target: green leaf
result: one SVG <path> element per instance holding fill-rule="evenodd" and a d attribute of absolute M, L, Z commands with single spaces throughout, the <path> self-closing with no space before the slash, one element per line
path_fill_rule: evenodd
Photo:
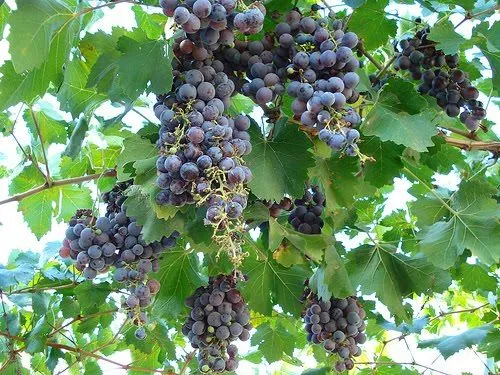
<path fill-rule="evenodd" d="M 486 337 L 484 338 L 479 346 L 479 350 L 484 353 L 490 358 L 492 358 L 496 361 L 500 361 L 500 331 L 496 330 L 487 333 Z"/>
<path fill-rule="evenodd" d="M 228 114 L 232 116 L 236 116 L 240 114 L 250 114 L 254 108 L 255 104 L 252 99 L 243 95 L 239 93 L 231 97 L 231 104 L 228 110 Z"/>
<path fill-rule="evenodd" d="M 288 226 L 287 227 L 283 226 L 275 219 L 269 219 L 269 249 L 273 251 L 278 248 L 285 238 L 289 241 L 299 250 L 304 253 L 304 255 L 315 261 L 319 262 L 322 260 L 323 250 L 330 245 L 333 240 L 325 235 L 306 235 L 299 233 Z"/>
<path fill-rule="evenodd" d="M 356 294 L 352 285 L 343 260 L 339 255 L 335 247 L 332 246 L 325 251 L 325 258 L 324 263 L 316 270 L 309 283 L 313 291 L 316 291 L 317 295 L 324 300 L 329 300 L 333 295 L 337 298 L 342 298 Z"/>
<path fill-rule="evenodd" d="M 62 154 L 68 156 L 73 159 L 77 157 L 81 150 L 83 141 L 84 141 L 86 133 L 88 130 L 88 122 L 86 117 L 80 118 L 73 131 L 70 137 L 70 140 Z"/>
<path fill-rule="evenodd" d="M 149 196 L 142 193 L 140 189 L 136 188 L 130 190 L 130 193 L 125 201 L 125 205 L 127 209 L 127 214 L 136 219 L 138 224 L 143 226 L 142 234 L 145 241 L 148 242 L 159 241 L 162 237 L 171 233 L 176 229 L 176 223 L 170 219 L 170 221 L 164 220 L 174 217 L 178 210 L 178 208 L 171 206 L 160 206 L 156 204 L 155 195 Z"/>
<path fill-rule="evenodd" d="M 316 163 L 314 167 L 310 169 L 310 177 L 319 183 L 326 198 L 326 207 L 328 212 L 333 212 L 340 207 L 350 207 L 354 202 L 356 197 L 362 193 L 367 194 L 370 189 L 365 189 L 362 178 L 356 174 L 359 172 L 359 161 L 355 158 L 342 158 L 337 155 L 333 155 L 329 158 L 323 158 L 316 154 Z M 344 188 L 349 185 L 349 189 Z"/>
<path fill-rule="evenodd" d="M 251 309 L 266 315 L 270 316 L 274 305 L 279 304 L 285 312 L 288 312 L 298 316 L 303 308 L 299 298 L 304 289 L 303 282 L 308 277 L 308 272 L 306 268 L 302 266 L 294 266 L 286 268 L 278 264 L 269 253 L 265 260 L 258 260 L 255 253 L 253 252 L 243 261 L 242 271 L 247 274 L 249 279 L 247 283 L 242 287 L 242 291 Z"/>
<path fill-rule="evenodd" d="M 65 221 L 69 221 L 78 209 L 83 209 L 92 208 L 93 204 L 93 201 L 90 189 L 86 187 L 73 185 L 66 185 L 60 187 L 61 202 L 59 218 Z"/>
<path fill-rule="evenodd" d="M 482 290 L 495 292 L 498 287 L 498 280 L 493 276 L 489 275 L 487 270 L 480 264 L 474 264 L 463 263 L 459 267 L 452 270 L 453 275 L 455 280 L 460 280 L 460 283 L 464 290 L 471 292 L 471 293 Z"/>
<path fill-rule="evenodd" d="M 80 306 L 77 300 L 70 296 L 65 296 L 62 301 L 60 305 L 62 314 L 63 314 L 63 317 L 67 319 L 76 317 L 80 312 Z"/>
<path fill-rule="evenodd" d="M 360 284 L 363 294 L 376 293 L 378 298 L 383 302 L 396 317 L 405 320 L 410 318 L 402 303 L 401 299 L 414 293 L 425 293 L 430 290 L 438 292 L 446 289 L 452 281 L 448 273 L 433 266 L 422 256 L 409 257 L 396 253 L 396 249 L 388 245 L 377 244 L 376 246 L 364 245 L 346 254 L 348 259 L 347 268 L 349 274 L 354 285 Z"/>
<path fill-rule="evenodd" d="M 45 146 L 47 146 L 53 143 L 65 144 L 67 139 L 66 123 L 58 113 L 48 107 L 44 107 L 41 111 L 28 111 L 29 115 L 25 116 L 28 128 L 29 128 L 33 138 L 38 139 L 38 134 L 35 125 L 36 120 L 40 130 L 40 134 Z"/>
<path fill-rule="evenodd" d="M 82 314 L 88 314 L 95 313 L 105 302 L 107 298 L 112 291 L 111 285 L 109 283 L 105 282 L 99 284 L 95 284 L 90 281 L 86 281 L 74 287 L 73 291 L 76 297 L 81 308 Z"/>
<path fill-rule="evenodd" d="M 56 213 L 54 205 L 59 203 L 60 192 L 58 188 L 53 188 L 44 190 L 34 195 L 29 196 L 21 201 L 18 206 L 18 211 L 22 211 L 24 219 L 35 236 L 39 239 L 51 229 L 52 216 Z"/>
<path fill-rule="evenodd" d="M 138 160 L 148 159 L 154 157 L 158 155 L 158 150 L 155 145 L 151 143 L 148 139 L 144 139 L 137 135 L 135 135 L 124 140 L 123 144 L 123 148 L 121 153 L 117 161 L 118 172 L 117 176 L 119 180 L 123 181 L 128 179 L 132 176 L 126 172 L 124 167 L 130 162 L 134 162 Z"/>
<path fill-rule="evenodd" d="M 139 28 L 146 33 L 147 37 L 152 40 L 155 40 L 160 38 L 164 32 L 164 29 L 167 19 L 163 14 L 153 13 L 149 13 L 145 11 L 142 6 L 137 5 L 132 6 L 133 13 L 134 11 L 136 21 Z"/>
<path fill-rule="evenodd" d="M 500 23 L 496 22 L 488 29 L 488 22 L 483 22 L 473 29 L 473 37 L 477 40 L 476 44 L 487 59 L 491 67 L 493 78 L 492 76 L 493 86 L 497 94 L 500 86 Z"/>
<path fill-rule="evenodd" d="M 87 81 L 90 69 L 86 63 L 78 59 L 73 59 L 67 66 L 65 71 L 64 80 L 57 97 L 61 104 L 61 109 L 71 113 L 76 118 L 81 113 L 87 113 L 88 111 L 92 111 L 100 104 L 107 99 L 105 95 L 97 93 L 94 89 L 87 88 Z"/>
<path fill-rule="evenodd" d="M 393 37 L 397 32 L 397 21 L 385 17 L 384 9 L 388 4 L 388 0 L 371 0 L 354 10 L 349 22 L 349 28 L 357 33 L 359 37 L 363 39 L 366 50 L 373 50 L 383 45 L 388 41 L 389 37 Z"/>
<path fill-rule="evenodd" d="M 391 78 L 381 91 L 376 103 L 368 114 L 365 121 L 362 129 L 364 135 L 374 135 L 378 137 L 383 141 L 391 141 L 395 143 L 409 147 L 417 151 L 426 152 L 428 147 L 433 146 L 432 137 L 438 132 L 433 122 L 433 115 L 430 110 L 426 110 L 427 104 L 425 99 L 416 92 L 412 84 L 401 79 L 397 79 Z"/>
<path fill-rule="evenodd" d="M 84 374 L 85 375 L 102 375 L 103 373 L 99 365 L 95 360 L 87 359 L 85 363 Z"/>
<path fill-rule="evenodd" d="M 51 44 L 58 43 L 57 48 L 65 50 L 67 55 L 71 46 L 71 41 L 79 30 L 78 20 L 80 15 L 70 8 L 64 2 L 57 0 L 47 0 L 42 2 L 25 0 L 17 1 L 17 10 L 13 11 L 10 17 L 10 21 L 11 31 L 8 38 L 10 46 L 9 52 L 10 52 L 16 72 L 20 73 L 40 67 L 49 58 Z M 60 34 L 64 35 L 64 38 L 57 38 Z M 74 22 L 76 27 L 71 26 Z"/>
<path fill-rule="evenodd" d="M 260 198 L 279 202 L 286 193 L 295 198 L 302 196 L 305 182 L 307 178 L 307 171 L 314 163 L 312 156 L 308 149 L 312 144 L 305 134 L 300 131 L 296 125 L 287 122 L 286 117 L 276 122 L 274 135 L 272 140 L 265 139 L 254 122 L 250 130 L 252 141 L 253 151 L 246 158 L 247 166 L 252 170 L 253 178 L 249 185 L 253 193 Z"/>
<path fill-rule="evenodd" d="M 499 206 L 492 197 L 494 190 L 483 181 L 462 182 L 458 191 L 448 204 L 441 199 L 440 203 L 450 216 L 449 220 L 442 220 L 424 228 L 418 235 L 421 249 L 435 265 L 444 268 L 452 266 L 457 258 L 467 248 L 485 264 L 497 263 L 500 258 L 500 224 L 498 220 Z"/>
<path fill-rule="evenodd" d="M 182 248 L 169 251 L 163 255 L 160 264 L 160 270 L 157 274 L 157 278 L 161 284 L 161 288 L 156 297 L 155 303 L 153 306 L 153 314 L 160 317 L 169 316 L 177 316 L 184 308 L 184 300 L 198 287 L 206 281 L 200 274 L 199 263 L 196 255 Z"/>
<path fill-rule="evenodd" d="M 43 185 L 45 180 L 37 168 L 32 163 L 23 169 L 11 182 L 9 188 L 9 194 L 14 195 L 28 190 L 37 186 Z"/>
<path fill-rule="evenodd" d="M 128 37 L 122 36 L 118 42 L 118 48 L 123 53 L 118 63 L 118 72 L 120 76 L 120 84 L 126 94 L 132 98 L 136 98 L 147 89 L 148 92 L 163 93 L 167 92 L 171 89 L 172 79 L 171 56 L 167 54 L 165 43 L 162 41 L 151 41 L 139 42 Z M 148 81 L 150 84 L 148 88 Z"/>
<path fill-rule="evenodd" d="M 259 326 L 256 331 L 252 336 L 251 341 L 251 346 L 258 346 L 264 357 L 269 363 L 281 360 L 283 353 L 292 356 L 295 346 L 295 337 L 291 334 L 278 322 L 274 328 L 269 323 L 265 323 Z"/>
<path fill-rule="evenodd" d="M 18 284 L 26 284 L 31 281 L 36 268 L 37 268 L 39 258 L 39 254 L 31 252 L 14 252 L 10 253 L 9 262 L 6 267 L 0 264 L 0 288 L 7 289 Z"/>
<path fill-rule="evenodd" d="M 381 187 L 387 184 L 392 184 L 394 177 L 398 176 L 403 166 L 401 156 L 405 148 L 397 145 L 392 142 L 381 142 L 378 137 L 370 137 L 360 142 L 360 149 L 362 153 L 375 159 L 375 161 L 367 161 L 362 170 L 363 170 L 365 176 L 365 180 L 376 187 Z"/>
<path fill-rule="evenodd" d="M 459 51 L 460 47 L 466 40 L 466 39 L 456 32 L 454 26 L 447 18 L 433 25 L 433 26 L 429 35 L 428 38 L 433 41 L 437 42 L 436 49 L 440 49 L 446 54 L 450 55 L 455 54 Z"/>
<path fill-rule="evenodd" d="M 452 336 L 445 336 L 434 339 L 419 342 L 418 347 L 423 348 L 436 347 L 444 357 L 446 359 L 461 350 L 481 343 L 485 339 L 486 335 L 494 329 L 491 325 L 486 325 L 484 326 L 468 330 L 458 335 Z"/>

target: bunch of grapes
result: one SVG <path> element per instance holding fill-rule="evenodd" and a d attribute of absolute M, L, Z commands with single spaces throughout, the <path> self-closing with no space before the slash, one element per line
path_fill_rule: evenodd
<path fill-rule="evenodd" d="M 70 221 L 60 253 L 62 257 L 69 257 L 75 261 L 75 267 L 82 272 L 86 279 L 93 280 L 98 274 L 107 272 L 111 267 L 115 267 L 113 271 L 113 276 L 116 281 L 125 283 L 125 287 L 130 293 L 124 304 L 129 316 L 135 324 L 139 326 L 136 332 L 137 339 L 144 339 L 146 335 L 144 326 L 146 322 L 146 315 L 143 309 L 150 305 L 153 295 L 159 291 L 161 285 L 157 280 L 148 278 L 149 273 L 159 271 L 159 259 L 165 251 L 175 246 L 179 233 L 174 231 L 170 237 L 164 237 L 159 241 L 148 243 L 142 238 L 142 228 L 133 217 L 128 217 L 122 204 L 122 206 L 118 212 L 107 212 L 105 216 L 96 219 L 90 210 L 80 210 Z"/>
<path fill-rule="evenodd" d="M 458 55 L 447 55 L 441 50 L 436 49 L 436 43 L 428 38 L 431 29 L 427 28 L 416 33 L 415 37 L 403 40 L 399 44 L 400 54 L 395 63 L 396 69 L 407 70 L 411 72 L 413 79 L 422 81 L 418 91 L 423 94 L 428 94 L 436 98 L 437 104 L 445 110 L 448 116 L 453 117 L 460 116 L 460 119 L 470 131 L 475 131 L 480 127 L 481 121 L 487 116 L 482 101 L 478 101 L 479 91 L 471 83 L 466 72 L 458 69 L 459 61 Z"/>
<path fill-rule="evenodd" d="M 248 132 L 250 121 L 246 115 L 240 115 L 233 118 L 227 114 L 238 80 L 224 61 L 218 58 L 226 48 L 235 42 L 233 29 L 248 34 L 256 33 L 262 29 L 265 9 L 259 2 L 252 3 L 243 13 L 236 12 L 236 0 L 200 0 L 180 2 L 176 0 L 161 0 L 160 4 L 167 15 L 172 16 L 178 28 L 184 32 L 175 41 L 173 49 L 176 58 L 172 61 L 174 81 L 170 92 L 160 96 L 154 110 L 161 123 L 158 142 L 160 156 L 157 161 L 158 178 L 157 185 L 161 189 L 156 198 L 158 204 L 180 206 L 187 204 L 195 204 L 207 207 L 205 222 L 214 227 L 214 240 L 230 253 L 235 265 L 242 260 L 238 247 L 243 229 L 242 213 L 247 204 L 248 192 L 245 187 L 252 177 L 251 170 L 244 165 L 242 156 L 249 154 L 252 149 Z"/>
<path fill-rule="evenodd" d="M 294 227 L 294 229 L 304 234 L 320 234 L 324 223 L 321 215 L 325 206 L 325 198 L 323 193 L 319 190 L 317 186 L 313 186 L 305 191 L 304 197 L 295 200 L 295 209 L 290 214 L 288 218 L 289 223 Z"/>
<path fill-rule="evenodd" d="M 315 344 L 322 344 L 326 351 L 330 353 L 336 353 L 341 359 L 335 363 L 335 370 L 339 372 L 350 370 L 355 366 L 352 357 L 358 357 L 361 353 L 361 348 L 357 346 L 366 342 L 366 334 L 364 333 L 366 326 L 363 320 L 366 316 L 366 314 L 360 303 L 355 296 L 340 299 L 332 297 L 329 301 L 324 301 L 318 297 L 308 289 L 306 289 L 305 298 L 308 302 L 306 310 L 303 318 L 308 341 Z"/>
<path fill-rule="evenodd" d="M 236 288 L 236 277 L 232 275 L 221 275 L 210 278 L 208 286 L 198 288 L 193 295 L 186 300 L 186 304 L 190 309 L 190 314 L 182 328 L 183 334 L 187 336 L 193 348 L 198 349 L 199 370 L 203 373 L 214 372 L 234 371 L 238 366 L 237 347 L 230 342 L 237 340 L 247 341 L 250 336 L 249 331 L 253 328 L 250 322 L 250 315 L 243 298 Z"/>
<path fill-rule="evenodd" d="M 102 195 L 102 199 L 107 205 L 106 211 L 106 216 L 109 216 L 110 213 L 115 213 L 120 211 L 121 207 L 124 202 L 126 198 L 124 192 L 133 184 L 133 180 L 127 180 L 129 181 L 120 182 L 115 185 L 111 191 L 106 192 Z"/>

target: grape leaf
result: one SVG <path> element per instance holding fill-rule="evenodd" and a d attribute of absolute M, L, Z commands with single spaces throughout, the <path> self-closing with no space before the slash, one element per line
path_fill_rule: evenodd
<path fill-rule="evenodd" d="M 348 262 L 346 266 L 351 279 L 354 285 L 360 284 L 363 294 L 376 293 L 378 298 L 383 302 L 396 317 L 405 320 L 410 318 L 402 303 L 402 298 L 413 293 L 422 293 L 431 290 L 439 292 L 446 289 L 452 281 L 447 272 L 439 269 L 430 264 L 423 256 L 419 255 L 411 258 L 401 254 L 396 254 L 396 249 L 388 245 L 378 244 L 374 246 L 364 245 L 347 253 Z"/>
<path fill-rule="evenodd" d="M 493 189 L 485 183 L 480 181 L 462 182 L 458 191 L 448 204 L 444 201 L 440 201 L 442 206 L 450 216 L 449 220 L 442 220 L 424 228 L 418 235 L 421 250 L 426 254 L 431 262 L 440 267 L 447 268 L 453 265 L 457 257 L 467 248 L 485 264 L 490 264 L 498 262 L 500 258 L 500 224 L 498 220 L 498 205 L 492 197 L 494 193 Z"/>
<path fill-rule="evenodd" d="M 378 137 L 370 137 L 360 142 L 360 149 L 362 153 L 375 159 L 375 161 L 368 161 L 362 169 L 366 180 L 375 187 L 381 187 L 392 182 L 394 178 L 398 175 L 403 166 L 401 159 L 404 148 L 391 142 L 381 142 Z"/>
<path fill-rule="evenodd" d="M 438 349 L 445 359 L 446 359 L 461 350 L 481 343 L 485 339 L 486 335 L 494 329 L 491 325 L 484 325 L 484 326 L 468 330 L 460 334 L 453 336 L 444 336 L 434 339 L 422 341 L 418 343 L 418 347 L 425 348 L 434 347 Z"/>
<path fill-rule="evenodd" d="M 271 324 L 267 322 L 257 327 L 256 332 L 252 334 L 251 343 L 252 346 L 257 346 L 262 353 L 264 358 L 270 363 L 280 360 L 283 354 L 288 354 L 292 357 L 295 346 L 295 337 L 291 334 L 278 322 L 274 328 Z"/>
<path fill-rule="evenodd" d="M 498 89 L 500 86 L 500 44 L 499 40 L 500 30 L 500 22 L 495 22 L 488 30 L 488 23 L 485 22 L 481 23 L 473 29 L 473 37 L 476 41 L 476 44 L 487 59 L 490 65 L 493 74 L 492 81 L 495 93 L 498 93 Z"/>
<path fill-rule="evenodd" d="M 93 200 L 91 194 L 91 190 L 86 187 L 74 185 L 65 185 L 60 187 L 61 200 L 59 218 L 64 221 L 68 222 L 78 209 L 82 209 L 91 208 L 93 205 Z"/>
<path fill-rule="evenodd" d="M 314 162 L 311 154 L 308 149 L 312 144 L 306 135 L 300 131 L 296 125 L 287 122 L 287 118 L 283 118 L 275 124 L 275 134 L 271 140 L 264 138 L 260 132 L 255 122 L 249 131 L 252 139 L 253 151 L 245 158 L 248 166 L 252 170 L 253 178 L 249 185 L 253 193 L 260 198 L 279 202 L 285 194 L 295 197 L 302 196 L 308 168 L 312 167 Z"/>
<path fill-rule="evenodd" d="M 367 50 L 373 50 L 383 45 L 388 41 L 389 37 L 396 35 L 397 31 L 397 22 L 393 19 L 389 19 L 385 17 L 384 9 L 388 4 L 388 0 L 371 0 L 354 10 L 349 22 L 349 28 L 357 33 L 359 37 L 364 40 L 364 45 Z"/>
<path fill-rule="evenodd" d="M 455 280 L 460 280 L 460 283 L 464 290 L 471 292 L 471 293 L 479 291 L 490 291 L 495 292 L 498 287 L 498 280 L 493 276 L 489 275 L 487 270 L 481 263 L 477 264 L 471 264 L 465 263 L 451 270 Z"/>
<path fill-rule="evenodd" d="M 34 139 L 39 140 L 38 133 L 35 126 L 35 120 L 39 126 L 41 139 L 43 139 L 44 145 L 47 146 L 53 143 L 65 144 L 67 139 L 66 123 L 58 113 L 53 110 L 43 110 L 39 111 L 27 111 L 25 117 L 27 125 Z"/>
<path fill-rule="evenodd" d="M 77 157 L 81 150 L 83 141 L 88 130 L 88 122 L 85 117 L 81 117 L 78 121 L 70 137 L 70 140 L 62 154 L 68 156 L 73 159 Z"/>
<path fill-rule="evenodd" d="M 500 333 L 497 329 L 487 333 L 486 337 L 484 338 L 479 346 L 479 350 L 484 353 L 486 353 L 489 358 L 493 358 L 496 362 L 500 360 Z"/>
<path fill-rule="evenodd" d="M 107 282 L 95 284 L 90 281 L 85 281 L 85 282 L 78 284 L 73 290 L 81 309 L 83 314 L 88 314 L 95 313 L 104 304 L 107 298 L 112 291 L 111 285 Z"/>
<path fill-rule="evenodd" d="M 454 26 L 448 19 L 444 19 L 434 25 L 433 26 L 429 35 L 429 39 L 433 41 L 437 42 L 436 48 L 442 50 L 446 54 L 456 54 L 460 48 L 460 46 L 467 40 L 456 32 Z"/>
<path fill-rule="evenodd" d="M 118 40 L 118 48 L 123 53 L 118 63 L 118 72 L 120 75 L 120 84 L 126 94 L 132 98 L 136 98 L 147 88 L 149 92 L 162 93 L 167 92 L 171 89 L 172 79 L 171 56 L 168 54 L 163 41 L 153 41 L 139 42 L 129 37 L 123 36 Z M 150 82 L 150 86 L 148 88 L 148 82 Z"/>
<path fill-rule="evenodd" d="M 130 178 L 132 176 L 129 173 L 125 172 L 124 168 L 128 163 L 137 161 L 138 160 L 148 159 L 158 155 L 158 151 L 155 145 L 151 143 L 148 139 L 145 139 L 137 135 L 135 135 L 124 140 L 123 144 L 123 148 L 119 157 L 117 161 L 117 176 L 120 181 L 124 181 Z"/>
<path fill-rule="evenodd" d="M 64 2 L 57 0 L 47 0 L 42 2 L 34 1 L 20 1 L 17 5 L 17 10 L 13 11 L 10 17 L 10 21 L 11 31 L 8 37 L 10 47 L 9 51 L 12 56 L 12 60 L 16 72 L 21 73 L 40 67 L 48 59 L 50 52 L 51 44 L 58 43 L 57 48 L 64 50 L 67 55 L 71 46 L 70 42 L 76 35 L 79 30 L 79 14 L 70 9 Z M 59 35 L 64 35 L 64 38 L 58 38 Z"/>
<path fill-rule="evenodd" d="M 39 260 L 39 254 L 31 252 L 24 252 L 20 253 L 15 251 L 10 254 L 7 266 L 0 265 L 0 288 L 6 290 L 10 287 L 14 286 L 17 284 L 26 284 L 31 281 Z"/>
<path fill-rule="evenodd" d="M 289 241 L 306 256 L 315 261 L 320 262 L 323 256 L 323 251 L 332 241 L 331 237 L 327 237 L 326 235 L 304 235 L 294 230 L 288 226 L 286 227 L 282 225 L 275 219 L 269 219 L 269 249 L 273 251 L 278 248 L 285 238 Z"/>
<path fill-rule="evenodd" d="M 22 212 L 25 220 L 27 224 L 35 236 L 39 239 L 51 229 L 52 217 L 56 212 L 53 206 L 59 202 L 60 193 L 58 188 L 52 188 L 50 189 L 44 190 L 34 195 L 29 196 L 21 201 L 18 206 L 18 211 Z"/>
<path fill-rule="evenodd" d="M 266 260 L 258 260 L 254 251 L 243 261 L 242 271 L 249 276 L 248 282 L 243 286 L 242 291 L 251 309 L 266 315 L 270 316 L 274 305 L 279 304 L 285 312 L 288 312 L 298 316 L 302 308 L 302 306 L 299 298 L 303 290 L 303 283 L 309 273 L 306 267 L 300 266 L 294 266 L 287 268 L 280 265 L 272 258 L 272 254 L 268 254 Z"/>
<path fill-rule="evenodd" d="M 184 249 L 179 247 L 164 254 L 160 262 L 160 269 L 156 277 L 161 284 L 161 288 L 156 297 L 155 303 L 153 307 L 153 314 L 159 317 L 170 316 L 175 316 L 181 312 L 184 308 L 184 300 L 198 287 L 207 280 L 200 275 L 199 263 L 196 255 Z"/>
<path fill-rule="evenodd" d="M 155 201 L 155 195 L 150 196 L 144 195 L 140 189 L 136 188 L 130 190 L 130 192 L 124 203 L 127 209 L 127 214 L 136 219 L 138 224 L 143 225 L 142 233 L 143 237 L 146 242 L 160 241 L 164 235 L 168 235 L 177 229 L 176 226 L 176 222 L 172 220 L 167 221 L 166 219 L 174 217 L 178 210 L 178 208 L 172 206 L 160 207 Z M 162 218 L 159 218 L 157 212 L 161 214 Z"/>
<path fill-rule="evenodd" d="M 64 81 L 58 93 L 58 99 L 61 104 L 61 109 L 71 113 L 74 117 L 78 117 L 79 114 L 94 110 L 97 106 L 107 99 L 105 95 L 98 93 L 93 89 L 87 87 L 87 82 L 90 69 L 86 63 L 77 59 L 73 59 L 67 66 L 65 72 Z"/>
<path fill-rule="evenodd" d="M 333 212 L 340 207 L 349 207 L 354 203 L 355 197 L 361 193 L 368 194 L 370 190 L 366 188 L 361 177 L 356 175 L 359 170 L 359 161 L 355 158 L 342 158 L 337 155 L 333 155 L 329 158 L 323 158 L 319 155 L 316 155 L 316 165 L 310 169 L 310 176 L 321 186 L 326 198 L 326 207 L 328 212 Z M 344 188 L 349 185 L 349 189 Z"/>
<path fill-rule="evenodd" d="M 356 294 L 352 285 L 343 261 L 336 250 L 335 246 L 332 246 L 325 251 L 325 256 L 324 263 L 318 268 L 310 279 L 309 285 L 318 296 L 324 300 L 329 300 L 333 295 L 337 298 L 342 298 Z"/>
<path fill-rule="evenodd" d="M 374 106 L 367 116 L 363 126 L 363 134 L 368 136 L 373 135 L 377 136 L 383 141 L 391 141 L 395 143 L 409 147 L 417 151 L 425 152 L 429 146 L 433 146 L 432 137 L 438 132 L 433 122 L 434 117 L 430 110 L 426 110 L 427 104 L 426 100 L 415 91 L 412 83 L 399 79 L 391 78 L 381 91 Z"/>

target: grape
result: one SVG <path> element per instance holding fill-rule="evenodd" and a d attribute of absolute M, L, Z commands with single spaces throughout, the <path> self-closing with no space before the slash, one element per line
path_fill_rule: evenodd
<path fill-rule="evenodd" d="M 345 85 L 345 87 L 352 89 L 356 87 L 358 84 L 360 79 L 357 73 L 352 72 L 347 72 L 343 78 L 343 81 Z"/>
<path fill-rule="evenodd" d="M 273 95 L 273 93 L 269 88 L 265 87 L 261 87 L 256 93 L 256 99 L 258 103 L 263 105 L 271 101 L 272 101 Z"/>
<path fill-rule="evenodd" d="M 320 63 L 326 67 L 330 67 L 334 66 L 337 60 L 337 55 L 334 51 L 330 50 L 325 50 L 327 51 L 322 52 L 320 58 Z"/>
<path fill-rule="evenodd" d="M 146 337 L 146 333 L 144 327 L 139 327 L 135 332 L 135 337 L 139 340 L 144 340 Z"/>
<path fill-rule="evenodd" d="M 183 7 L 177 7 L 174 12 L 173 17 L 174 15 L 174 20 L 178 25 L 182 25 L 188 21 L 189 19 L 190 13 L 188 9 Z"/>
<path fill-rule="evenodd" d="M 178 88 L 178 95 L 180 100 L 185 101 L 193 100 L 195 99 L 197 95 L 197 91 L 196 87 L 190 84 L 184 84 Z"/>
<path fill-rule="evenodd" d="M 358 43 L 358 38 L 356 34 L 352 32 L 346 32 L 342 38 L 342 46 L 348 47 L 348 48 L 352 49 L 356 47 Z"/>

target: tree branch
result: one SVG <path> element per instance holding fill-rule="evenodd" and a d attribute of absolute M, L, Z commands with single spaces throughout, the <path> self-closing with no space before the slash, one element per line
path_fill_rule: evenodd
<path fill-rule="evenodd" d="M 75 347 L 70 346 L 50 341 L 46 341 L 44 344 L 50 347 L 62 350 L 73 352 L 86 357 L 91 357 L 97 360 L 101 360 L 115 365 L 124 370 L 128 370 L 147 373 L 157 373 L 169 375 L 176 375 L 173 371 L 167 370 L 152 369 L 130 365 L 126 365 L 115 361 L 108 358 L 104 356 Z M 24 342 L 27 340 L 25 338 L 18 336 L 11 335 L 8 333 L 0 331 L 0 336 L 12 339 L 18 341 Z"/>
<path fill-rule="evenodd" d="M 485 303 L 477 307 L 467 309 L 451 311 L 447 312 L 442 312 L 440 313 L 436 316 L 429 320 L 429 324 L 434 321 L 448 315 L 464 313 L 470 312 L 474 312 L 490 305 L 489 303 Z"/>
<path fill-rule="evenodd" d="M 112 1 L 93 7 L 86 8 L 81 11 L 80 11 L 78 15 L 82 15 L 102 8 L 109 7 L 122 3 L 127 3 L 137 5 L 142 5 L 146 6 L 159 7 L 159 5 L 155 5 L 143 4 L 143 3 L 139 1 L 129 0 L 114 0 L 116 1 Z"/>
<path fill-rule="evenodd" d="M 495 141 L 487 142 L 483 141 L 465 140 L 458 139 L 447 136 L 443 134 L 439 134 L 448 144 L 461 149 L 469 151 L 472 150 L 478 150 L 489 151 L 495 153 L 500 153 L 500 142 Z"/>
<path fill-rule="evenodd" d="M 479 12 L 475 14 L 468 12 L 467 13 L 462 21 L 461 21 L 453 28 L 456 29 L 460 26 L 467 21 L 478 17 L 488 13 L 493 12 L 499 9 L 500 9 L 500 5 L 496 5 L 483 11 Z"/>
<path fill-rule="evenodd" d="M 84 182 L 98 179 L 102 177 L 116 177 L 116 169 L 111 169 L 101 173 L 97 173 L 89 175 L 66 179 L 53 181 L 50 185 L 47 182 L 43 185 L 39 186 L 27 191 L 13 196 L 0 201 L 0 205 L 21 200 L 45 190 L 49 189 L 53 187 L 66 185 L 71 184 L 76 184 Z"/>
<path fill-rule="evenodd" d="M 356 365 L 368 365 L 381 366 L 385 366 L 404 365 L 415 366 L 430 370 L 440 374 L 446 375 L 450 375 L 450 374 L 422 364 L 414 362 L 406 362 L 384 361 L 377 361 L 375 362 L 355 362 Z"/>
<path fill-rule="evenodd" d="M 46 182 L 50 187 L 52 183 L 50 175 L 48 159 L 44 144 L 44 140 L 41 133 L 39 123 L 32 108 L 33 107 L 29 107 L 30 114 L 32 118 L 38 137 L 40 141 L 40 146 L 42 150 L 42 154 L 44 158 L 45 164 L 46 173 L 45 176 Z"/>

